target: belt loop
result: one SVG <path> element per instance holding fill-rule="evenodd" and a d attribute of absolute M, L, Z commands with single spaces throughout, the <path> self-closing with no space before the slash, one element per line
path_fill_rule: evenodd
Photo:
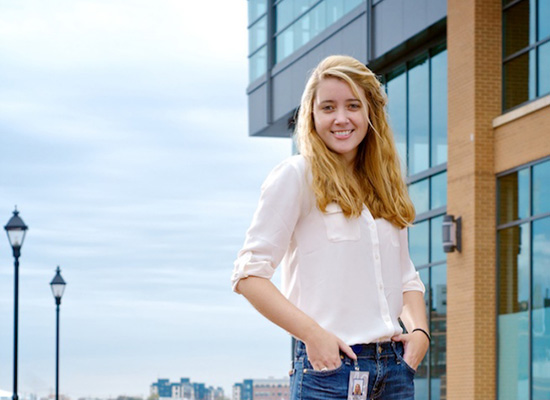
<path fill-rule="evenodd" d="M 398 353 L 396 343 L 395 341 L 391 341 L 391 346 L 394 353 L 397 358 L 398 358 Z"/>

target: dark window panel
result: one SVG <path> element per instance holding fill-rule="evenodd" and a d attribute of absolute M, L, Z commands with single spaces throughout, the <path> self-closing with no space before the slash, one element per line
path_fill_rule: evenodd
<path fill-rule="evenodd" d="M 530 202 L 530 171 L 528 167 L 521 170 L 504 176 L 498 179 L 498 199 L 499 199 L 497 220 L 499 224 L 502 224 L 516 220 L 526 218 L 530 216 L 529 204 Z"/>
<path fill-rule="evenodd" d="M 532 99 L 536 97 L 535 88 L 535 70 L 536 66 L 535 59 L 535 50 L 531 51 L 513 59 L 504 64 L 504 79 L 505 101 L 505 110 Z"/>
<path fill-rule="evenodd" d="M 534 14 L 535 7 L 534 9 L 535 0 L 525 0 L 504 11 L 503 23 L 504 27 L 504 53 L 505 57 L 527 47 L 536 41 L 534 36 L 535 31 L 533 21 L 535 13 Z"/>

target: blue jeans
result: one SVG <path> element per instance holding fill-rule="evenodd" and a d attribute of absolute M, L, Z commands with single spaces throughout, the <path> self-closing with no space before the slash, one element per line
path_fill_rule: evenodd
<path fill-rule="evenodd" d="M 403 346 L 401 342 L 384 342 L 351 346 L 358 357 L 358 363 L 360 370 L 369 372 L 367 399 L 388 400 L 414 400 L 414 376 L 415 372 L 403 359 Z M 341 355 L 342 363 L 337 369 L 325 371 L 315 371 L 308 360 L 304 342 L 297 341 L 290 381 L 290 400 L 343 400 L 347 399 L 350 372 L 354 370 L 354 361 L 345 355 Z"/>

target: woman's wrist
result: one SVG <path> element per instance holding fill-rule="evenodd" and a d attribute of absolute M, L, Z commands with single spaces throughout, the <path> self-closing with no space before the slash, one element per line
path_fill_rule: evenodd
<path fill-rule="evenodd" d="M 428 342 L 431 342 L 431 337 L 429 333 L 425 329 L 421 328 L 416 328 L 411 331 L 411 334 L 415 332 L 420 332 L 425 335 L 428 340 Z"/>

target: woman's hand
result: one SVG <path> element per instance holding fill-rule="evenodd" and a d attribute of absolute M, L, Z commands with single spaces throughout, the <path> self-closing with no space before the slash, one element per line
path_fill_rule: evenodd
<path fill-rule="evenodd" d="M 340 356 L 340 350 L 353 360 L 357 358 L 351 347 L 346 344 L 340 339 L 331 333 L 319 327 L 310 335 L 304 340 L 309 361 L 315 370 L 329 370 L 338 368 L 341 364 L 342 360 Z"/>
<path fill-rule="evenodd" d="M 411 367 L 416 370 L 423 359 L 429 347 L 429 342 L 426 336 L 422 331 L 416 331 L 408 334 L 400 334 L 392 337 L 392 341 L 399 341 L 403 343 L 404 349 L 404 353 L 403 358 L 407 364 Z"/>

